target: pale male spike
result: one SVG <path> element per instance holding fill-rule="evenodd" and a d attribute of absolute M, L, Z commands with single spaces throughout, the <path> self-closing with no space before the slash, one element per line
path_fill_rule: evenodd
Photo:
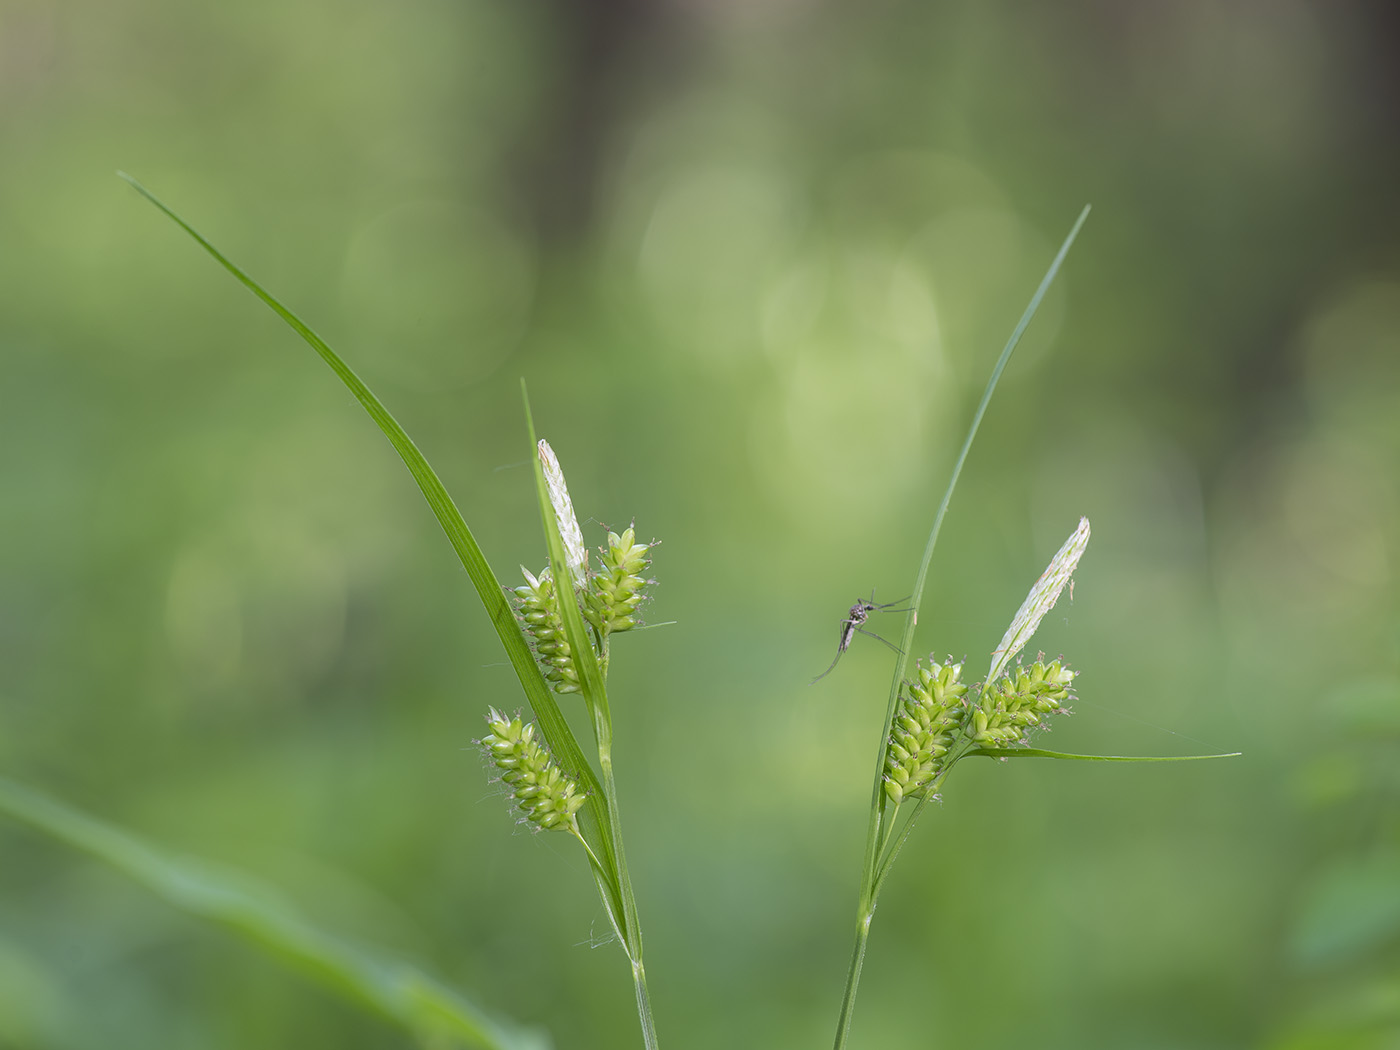
<path fill-rule="evenodd" d="M 1071 578 L 1090 537 L 1090 525 L 1087 517 L 1081 517 L 1078 527 L 1056 554 L 1044 572 L 1033 586 L 993 655 L 992 663 L 986 681 L 991 684 L 1002 674 L 1009 663 L 1021 650 L 1033 635 L 1044 617 L 1054 605 Z"/>
<path fill-rule="evenodd" d="M 541 438 L 538 442 L 538 454 L 540 459 L 548 493 L 565 550 L 568 567 L 576 590 L 582 590 L 586 584 L 587 552 L 559 462 L 548 442 Z"/>

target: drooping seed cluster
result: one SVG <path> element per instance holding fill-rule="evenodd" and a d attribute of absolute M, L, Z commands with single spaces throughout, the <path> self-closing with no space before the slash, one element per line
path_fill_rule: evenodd
<path fill-rule="evenodd" d="M 639 624 L 636 611 L 645 597 L 645 587 L 654 582 L 641 576 L 650 562 L 648 553 L 654 544 L 637 544 L 634 528 L 630 527 L 620 535 L 609 531 L 606 548 L 600 548 L 602 564 L 599 570 L 587 573 L 585 587 L 578 593 L 584 618 L 593 629 L 592 643 L 601 660 L 601 648 L 609 634 L 627 631 Z M 520 614 L 531 637 L 546 678 L 558 693 L 579 692 L 579 676 L 565 632 L 559 604 L 559 592 L 549 568 L 545 568 L 537 577 L 521 566 L 527 583 L 514 589 Z"/>
<path fill-rule="evenodd" d="M 1057 660 L 1047 665 L 1039 658 L 1029 667 L 1018 665 L 1012 673 L 998 680 L 983 696 L 982 702 L 973 713 L 971 728 L 973 739 L 978 743 L 994 747 L 1025 746 L 1028 731 L 1041 724 L 1042 716 L 1066 710 L 1063 703 L 1072 698 L 1069 689 L 1076 674 Z"/>
<path fill-rule="evenodd" d="M 905 683 L 887 744 L 883 787 L 888 798 L 897 805 L 906 799 L 922 797 L 967 747 L 1002 748 L 1026 745 L 1029 731 L 1040 725 L 1046 715 L 1066 711 L 1065 702 L 1073 698 L 1069 688 L 1076 674 L 1057 660 L 1047 665 L 1040 656 L 1029 668 L 1021 665 L 991 685 L 978 688 L 972 700 L 968 698 L 969 687 L 959 681 L 963 665 L 950 661 L 919 666 L 916 680 Z"/>
<path fill-rule="evenodd" d="M 943 772 L 942 762 L 952 747 L 968 713 L 965 697 L 969 687 L 959 681 L 963 665 L 950 660 L 918 667 L 916 681 L 906 683 L 893 724 L 887 748 L 883 781 L 886 794 L 897 805 L 905 799 L 921 797 L 926 787 Z"/>
<path fill-rule="evenodd" d="M 575 815 L 586 799 L 573 780 L 563 774 L 546 749 L 534 740 L 534 724 L 523 724 L 520 718 L 508 719 L 492 707 L 486 718 L 490 731 L 480 742 L 489 758 L 502 772 L 500 780 L 509 785 L 520 809 L 530 822 L 544 830 L 577 830 Z"/>

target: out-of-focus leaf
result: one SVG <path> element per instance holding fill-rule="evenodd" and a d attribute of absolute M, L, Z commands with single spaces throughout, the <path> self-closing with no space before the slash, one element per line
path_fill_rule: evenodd
<path fill-rule="evenodd" d="M 1334 715 L 1347 732 L 1359 737 L 1371 739 L 1400 734 L 1400 679 L 1387 676 L 1376 676 L 1347 681 L 1332 690 L 1326 698 L 1325 709 Z"/>
<path fill-rule="evenodd" d="M 1345 963 L 1380 945 L 1400 938 L 1400 852 L 1389 850 L 1364 859 L 1337 863 L 1323 872 L 1305 899 L 1291 939 L 1291 954 L 1300 967 L 1312 969 Z"/>
<path fill-rule="evenodd" d="M 0 1047 L 45 1046 L 57 1043 L 62 1018 L 68 1010 L 76 1009 L 76 1004 L 64 1001 L 61 989 L 39 963 L 30 957 L 17 945 L 0 939 Z"/>
<path fill-rule="evenodd" d="M 1400 974 L 1391 973 L 1367 979 L 1346 981 L 1315 1002 L 1307 1003 L 1281 1025 L 1281 1035 L 1266 1044 L 1266 1050 L 1392 1050 L 1400 1036 Z"/>
<path fill-rule="evenodd" d="M 478 1047 L 487 1050 L 545 1050 L 550 1044 L 546 1036 L 495 1020 L 457 993 L 411 965 L 334 937 L 312 925 L 274 889 L 244 874 L 192 858 L 176 856 L 21 784 L 0 779 L 0 810 L 53 837 L 115 866 L 180 909 L 224 924 L 314 976 L 336 992 L 412 1030 L 425 1045 Z"/>

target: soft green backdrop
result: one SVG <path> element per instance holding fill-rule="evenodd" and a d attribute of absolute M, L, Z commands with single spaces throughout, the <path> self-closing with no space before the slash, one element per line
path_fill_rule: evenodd
<path fill-rule="evenodd" d="M 292 334 L 111 173 L 120 166 L 150 185 L 319 330 L 382 396 L 437 467 L 503 580 L 544 563 L 517 387 L 523 375 L 583 518 L 659 538 L 652 631 L 616 640 L 611 678 L 619 787 L 662 1044 L 670 1048 L 827 1046 L 850 948 L 859 855 L 891 655 L 866 639 L 816 688 L 852 600 L 905 594 L 969 410 L 1004 339 L 1082 203 L 1096 209 L 992 405 L 936 555 L 918 645 L 981 665 L 1044 562 L 1085 513 L 1095 529 L 1074 593 L 1036 641 L 1081 668 L 1080 701 L 1046 746 L 1123 753 L 1246 752 L 1232 761 L 1167 767 L 968 763 L 897 868 L 877 918 L 852 1038 L 854 1047 L 1382 1048 L 1400 1041 L 1400 243 L 1393 13 L 1362 3 L 1055 4 L 422 0 L 394 3 L 0 0 L 0 771 L 174 848 L 269 878 L 326 927 L 419 961 L 500 1014 L 546 1028 L 568 1050 L 638 1046 L 629 981 L 574 843 L 517 831 L 472 748 L 487 705 L 518 707 L 519 691 L 463 573 L 401 464 L 348 394 Z M 398 1047 L 410 1039 L 222 930 L 176 912 L 110 869 L 0 817 L 0 1048 Z"/>

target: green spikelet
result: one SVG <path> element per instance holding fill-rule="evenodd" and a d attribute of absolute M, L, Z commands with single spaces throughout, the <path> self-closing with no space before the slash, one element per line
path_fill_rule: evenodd
<path fill-rule="evenodd" d="M 629 630 L 638 623 L 634 613 L 644 598 L 643 589 L 654 581 L 645 579 L 642 574 L 650 563 L 647 554 L 653 544 L 639 544 L 635 542 L 635 528 L 629 527 L 620 535 L 609 531 L 607 538 L 607 548 L 602 550 L 602 568 L 592 576 L 593 594 L 591 619 L 602 634 Z"/>
<path fill-rule="evenodd" d="M 522 566 L 521 570 L 527 582 L 514 590 L 519 604 L 519 613 L 535 643 L 536 653 L 545 677 L 559 693 L 578 692 L 580 688 L 578 676 L 559 610 L 558 593 L 548 566 L 536 577 Z"/>
<path fill-rule="evenodd" d="M 1065 702 L 1073 698 L 1069 688 L 1077 674 L 1057 660 L 1045 665 L 1042 654 L 1029 668 L 1018 664 L 1015 670 L 984 690 L 981 703 L 975 711 L 971 728 L 973 738 L 977 743 L 990 747 L 1008 747 L 1025 745 L 1030 731 L 1041 725 L 1044 717 L 1050 714 L 1066 711 Z"/>
<path fill-rule="evenodd" d="M 523 724 L 520 718 L 509 719 L 491 707 L 486 720 L 491 731 L 480 742 L 488 757 L 501 772 L 501 781 L 509 785 L 520 810 L 531 823 L 544 830 L 566 830 L 578 834 L 575 815 L 587 797 L 578 791 L 577 784 L 562 773 L 546 749 L 534 741 L 534 724 Z"/>
<path fill-rule="evenodd" d="M 927 786 L 944 772 L 943 760 L 953 746 L 968 712 L 964 698 L 969 687 L 959 682 L 962 666 L 950 660 L 918 667 L 917 682 L 907 682 L 896 713 L 887 747 L 883 780 L 885 793 L 897 805 L 907 798 L 920 798 Z"/>

